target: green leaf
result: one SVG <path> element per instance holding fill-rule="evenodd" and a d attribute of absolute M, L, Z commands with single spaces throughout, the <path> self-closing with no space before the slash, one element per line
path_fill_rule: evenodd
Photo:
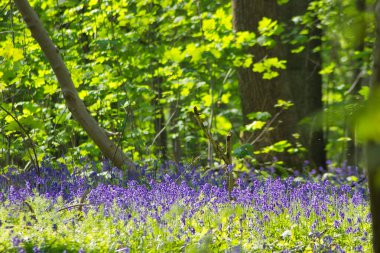
<path fill-rule="evenodd" d="M 296 53 L 294 54 L 302 52 L 305 48 L 305 46 L 299 46 L 298 48 L 294 49 L 291 50 L 291 53 Z"/>
<path fill-rule="evenodd" d="M 359 92 L 359 94 L 363 96 L 365 100 L 367 100 L 369 96 L 370 92 L 370 90 L 369 86 L 362 86 Z"/>
<path fill-rule="evenodd" d="M 247 118 L 251 120 L 257 119 L 258 120 L 265 121 L 269 119 L 270 117 L 271 119 L 271 114 L 268 112 L 254 112 L 249 114 L 248 113 Z"/>
<path fill-rule="evenodd" d="M 266 36 L 270 36 L 274 34 L 277 30 L 278 26 L 278 22 L 269 18 L 266 17 L 262 17 L 264 18 L 260 21 L 259 22 L 258 29 L 261 34 Z"/>
<path fill-rule="evenodd" d="M 253 121 L 252 123 L 245 126 L 245 129 L 249 131 L 254 131 L 259 130 L 263 128 L 265 126 L 266 122 L 262 121 Z"/>
<path fill-rule="evenodd" d="M 212 98 L 210 94 L 205 94 L 202 98 L 202 100 L 204 104 L 204 106 L 208 107 L 211 106 L 212 102 Z"/>
<path fill-rule="evenodd" d="M 294 105 L 295 104 L 291 101 L 287 101 L 280 99 L 277 101 L 277 105 L 276 103 L 275 107 L 287 109 Z"/>
<path fill-rule="evenodd" d="M 185 52 L 187 55 L 192 57 L 192 59 L 191 61 L 195 63 L 199 62 L 200 58 L 201 59 L 203 51 L 203 49 L 202 47 L 198 47 L 196 44 L 192 43 L 186 46 L 186 48 Z"/>
<path fill-rule="evenodd" d="M 215 32 L 216 24 L 216 23 L 214 19 L 205 19 L 207 20 L 203 20 L 203 27 L 204 31 L 209 32 Z"/>
<path fill-rule="evenodd" d="M 231 122 L 225 117 L 220 115 L 217 115 L 216 118 L 216 129 L 219 133 L 224 135 L 228 133 L 229 130 L 231 130 L 232 126 Z"/>
<path fill-rule="evenodd" d="M 44 92 L 44 94 L 47 94 L 52 95 L 58 91 L 58 85 L 55 83 L 51 85 L 45 85 L 43 86 Z"/>
<path fill-rule="evenodd" d="M 231 96 L 231 93 L 229 92 L 227 93 L 222 95 L 221 98 L 221 102 L 225 104 L 228 104 Z"/>
<path fill-rule="evenodd" d="M 334 62 L 331 63 L 327 66 L 322 69 L 319 73 L 319 74 L 324 75 L 330 74 L 334 71 L 335 67 L 336 66 Z"/>
<path fill-rule="evenodd" d="M 289 0 L 277 0 L 277 2 L 279 5 L 283 5 L 289 2 Z"/>
<path fill-rule="evenodd" d="M 280 75 L 278 74 L 280 73 L 273 71 L 269 71 L 263 74 L 263 79 L 269 80 L 274 78 Z"/>
<path fill-rule="evenodd" d="M 175 62 L 179 63 L 180 62 L 184 60 L 185 54 L 178 48 L 172 48 L 166 51 L 165 51 L 164 55 L 162 59 L 162 62 L 165 63 L 169 60 Z"/>
<path fill-rule="evenodd" d="M 347 181 L 350 182 L 358 182 L 359 180 L 359 178 L 355 176 L 349 176 L 348 178 L 347 176 Z"/>
<path fill-rule="evenodd" d="M 336 140 L 339 142 L 346 142 L 351 141 L 351 138 L 347 137 L 341 137 Z"/>
<path fill-rule="evenodd" d="M 253 70 L 254 72 L 263 73 L 263 79 L 272 79 L 278 76 L 280 74 L 272 69 L 273 68 L 282 69 L 286 69 L 286 60 L 280 60 L 276 57 L 272 57 L 274 58 L 267 58 L 260 62 L 254 64 L 253 66 Z"/>
<path fill-rule="evenodd" d="M 255 72 L 262 73 L 262 72 L 266 71 L 267 68 L 266 68 L 264 64 L 260 62 L 261 63 L 255 63 L 253 66 L 253 71 Z"/>
<path fill-rule="evenodd" d="M 29 115 L 29 116 L 19 119 L 20 124 L 24 127 L 26 128 L 37 129 L 43 129 L 44 125 L 43 121 L 40 120 L 35 118 L 33 115 Z"/>
<path fill-rule="evenodd" d="M 233 150 L 233 155 L 238 158 L 244 158 L 244 157 L 252 155 L 253 151 L 253 146 L 249 144 L 245 144 L 243 145 L 238 147 Z"/>
<path fill-rule="evenodd" d="M 284 152 L 287 148 L 291 147 L 291 145 L 287 140 L 283 140 L 281 141 L 275 143 L 275 144 L 268 146 L 263 149 L 263 153 L 276 152 L 280 153 Z"/>
<path fill-rule="evenodd" d="M 236 33 L 236 46 L 237 48 L 241 48 L 244 46 L 253 46 L 256 42 L 255 37 L 256 39 L 256 35 L 252 32 L 246 31 L 240 31 Z"/>

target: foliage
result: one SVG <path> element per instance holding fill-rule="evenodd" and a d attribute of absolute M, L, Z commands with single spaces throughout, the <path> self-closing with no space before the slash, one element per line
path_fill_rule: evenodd
<path fill-rule="evenodd" d="M 310 31 L 315 24 L 322 29 L 322 46 L 313 49 L 323 54 L 323 67 L 320 73 L 323 78 L 325 111 L 318 123 L 306 118 L 300 123 L 315 124 L 323 129 L 328 140 L 327 149 L 329 158 L 336 164 L 343 163 L 345 150 L 349 142 L 355 139 L 348 134 L 352 115 L 361 108 L 361 104 L 368 96 L 368 84 L 371 73 L 371 56 L 373 40 L 373 18 L 371 12 L 357 10 L 353 0 L 318 0 L 311 2 L 307 12 L 292 19 L 291 25 L 265 17 L 258 23 L 258 33 L 232 31 L 231 1 L 197 1 L 192 4 L 184 0 L 78 1 L 74 0 L 58 1 L 30 1 L 64 57 L 80 96 L 100 125 L 112 133 L 111 138 L 137 163 L 143 161 L 154 161 L 160 157 L 160 146 L 152 142 L 163 127 L 167 133 L 169 149 L 174 149 L 174 141 L 179 141 L 184 161 L 193 162 L 206 153 L 206 141 L 191 115 L 192 106 L 198 106 L 208 118 L 208 126 L 221 142 L 225 141 L 223 135 L 232 129 L 236 138 L 240 131 L 262 132 L 270 119 L 252 119 L 252 123 L 242 127 L 237 76 L 234 71 L 238 66 L 261 73 L 264 79 L 276 78 L 286 67 L 286 62 L 279 55 L 258 59 L 251 53 L 247 54 L 246 49 L 255 45 L 270 49 L 277 43 L 287 43 L 293 48 L 292 53 L 299 53 L 304 50 L 306 42 L 317 38 L 310 36 Z M 1 0 L 0 5 L 0 63 L 0 79 L 1 105 L 9 110 L 27 130 L 36 145 L 39 162 L 46 155 L 74 163 L 81 157 L 90 156 L 96 161 L 102 156 L 73 118 L 66 108 L 52 72 L 37 45 L 24 25 L 12 1 Z M 4 112 L 0 111 L 1 136 L 0 147 L 1 167 L 10 164 L 28 168 L 30 144 L 23 141 L 22 132 L 12 118 Z M 269 153 L 273 156 L 284 150 L 296 153 L 304 150 L 296 140 L 284 140 L 256 152 Z M 234 137 L 234 149 L 246 144 Z M 158 130 L 155 124 L 157 120 L 164 122 Z M 286 7 L 289 1 L 276 1 Z M 253 149 L 248 149 L 247 155 L 254 156 Z M 170 153 L 165 159 L 173 160 L 174 154 Z"/>
<path fill-rule="evenodd" d="M 84 252 L 110 251 L 157 252 L 173 251 L 184 252 L 323 252 L 329 250 L 336 252 L 369 252 L 371 231 L 366 178 L 358 173 L 344 173 L 352 167 L 336 168 L 345 159 L 344 152 L 352 141 L 361 141 L 352 132 L 351 122 L 354 115 L 364 113 L 357 129 L 361 138 L 378 138 L 378 128 L 367 128 L 373 121 L 367 114 L 378 116 L 378 111 L 362 110 L 363 102 L 368 99 L 372 61 L 373 17 L 367 10 L 359 10 L 353 0 L 311 0 L 308 10 L 287 23 L 265 17 L 258 23 L 258 32 L 234 32 L 232 25 L 231 1 L 139 0 L 95 0 L 31 1 L 66 62 L 79 93 L 93 116 L 127 155 L 140 165 L 142 175 L 139 181 L 127 181 L 124 174 L 107 163 L 100 164 L 101 154 L 67 110 L 53 73 L 23 22 L 12 1 L 0 0 L 0 134 L 0 251 L 48 252 L 53 251 Z M 305 42 L 321 39 L 322 45 L 312 49 L 323 56 L 322 69 L 324 110 L 316 117 L 303 119 L 299 124 L 308 124 L 322 128 L 328 141 L 326 149 L 331 160 L 329 171 L 324 174 L 305 161 L 302 175 L 283 166 L 275 157 L 278 153 L 297 154 L 300 161 L 305 148 L 299 143 L 300 135 L 296 133 L 291 140 L 280 140 L 265 147 L 256 148 L 264 132 L 276 130 L 279 115 L 293 106 L 293 101 L 279 100 L 275 106 L 278 113 L 256 112 L 246 116 L 251 122 L 244 126 L 241 121 L 237 68 L 245 68 L 261 74 L 263 79 L 277 78 L 287 67 L 288 62 L 278 55 L 256 59 L 252 47 L 262 47 L 269 51 L 278 43 L 285 43 L 295 55 L 305 50 Z M 234 134 L 234 165 L 224 170 L 217 159 L 213 164 L 211 155 L 205 158 L 207 141 L 192 116 L 193 107 L 200 108 L 202 120 L 219 145 L 231 129 Z M 226 170 L 238 178 L 231 194 L 226 188 Z M 42 165 L 40 174 L 31 168 L 31 155 L 35 150 Z M 157 139 L 161 134 L 166 138 L 169 152 L 165 157 Z M 181 164 L 172 163 L 176 144 L 181 148 Z M 255 156 L 265 154 L 270 158 L 263 164 L 256 164 Z M 251 134 L 246 143 L 239 142 L 238 137 L 242 132 Z M 324 32 L 319 35 L 309 36 L 315 25 Z M 289 0 L 277 0 L 286 9 Z M 207 163 L 212 166 L 206 168 L 194 166 Z"/>
<path fill-rule="evenodd" d="M 352 118 L 361 108 L 364 102 L 368 97 L 368 87 L 370 83 L 370 77 L 372 73 L 372 57 L 374 37 L 374 31 L 373 12 L 368 7 L 372 5 L 374 1 L 367 1 L 364 10 L 360 10 L 354 0 L 334 1 L 314 1 L 309 8 L 312 11 L 301 19 L 304 24 L 312 19 L 311 13 L 314 13 L 320 21 L 320 25 L 323 30 L 323 42 L 322 47 L 315 50 L 321 50 L 323 57 L 323 67 L 320 73 L 322 75 L 324 84 L 324 95 L 323 99 L 326 114 L 324 115 L 325 123 L 324 128 L 326 134 L 330 140 L 327 146 L 328 156 L 335 162 L 339 164 L 345 160 L 345 151 L 349 141 L 361 142 L 357 139 L 352 139 L 349 133 L 352 128 Z"/>
<path fill-rule="evenodd" d="M 238 40 L 234 43 L 230 11 L 230 5 L 227 1 L 204 5 L 195 5 L 182 1 L 127 1 L 79 1 L 46 1 L 42 3 L 38 1 L 31 2 L 58 46 L 70 70 L 80 96 L 101 125 L 111 132 L 119 133 L 114 140 L 135 160 L 155 158 L 156 153 L 147 148 L 157 133 L 154 131 L 153 120 L 159 116 L 166 120 L 174 113 L 172 107 L 180 116 L 168 127 L 169 139 L 182 138 L 199 139 L 203 141 L 187 110 L 194 105 L 201 105 L 206 112 L 213 111 L 213 124 L 218 130 L 226 132 L 232 128 L 231 122 L 239 122 L 239 114 L 237 109 L 239 101 L 236 91 L 237 79 L 231 79 L 232 69 L 237 58 L 244 59 L 239 52 L 242 48 L 252 44 L 252 37 L 248 34 L 238 34 Z M 27 124 L 38 147 L 39 154 L 49 154 L 55 156 L 67 154 L 66 159 L 82 156 L 100 157 L 99 153 L 76 122 L 70 120 L 71 114 L 66 110 L 57 85 L 50 70 L 13 5 L 9 6 L 7 1 L 2 1 L 0 8 L 6 10 L 0 19 L 9 30 L 4 31 L 6 35 L 1 43 L 2 47 L 0 58 L 7 68 L 1 71 L 2 102 L 13 109 L 13 113 Z M 22 140 L 12 120 L 4 117 L 2 134 L 9 139 L 2 143 L 3 151 L 1 156 L 18 164 L 20 158 L 26 160 L 22 146 Z M 200 145 L 194 144 L 182 146 L 189 159 L 199 154 Z M 150 113 L 163 107 L 163 115 Z M 8 142 L 12 147 L 8 150 L 4 149 Z M 24 120 L 29 114 L 34 116 Z M 19 91 L 13 96 L 15 90 Z"/>

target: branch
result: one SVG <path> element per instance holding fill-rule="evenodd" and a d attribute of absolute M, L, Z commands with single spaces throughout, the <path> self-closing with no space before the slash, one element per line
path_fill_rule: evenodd
<path fill-rule="evenodd" d="M 31 32 L 33 38 L 37 41 L 49 62 L 57 78 L 67 106 L 75 118 L 103 153 L 105 157 L 109 158 L 118 168 L 123 169 L 127 164 L 129 176 L 138 174 L 136 166 L 108 137 L 105 131 L 98 124 L 95 119 L 91 116 L 83 102 L 79 97 L 71 77 L 70 73 L 67 68 L 59 53 L 59 51 L 50 38 L 42 23 L 35 12 L 30 5 L 27 0 L 15 0 L 16 5 L 22 15 L 24 20 Z"/>
<path fill-rule="evenodd" d="M 171 121 L 173 117 L 174 117 L 177 112 L 177 108 L 172 114 L 168 120 L 167 121 L 163 128 L 157 133 L 152 142 L 147 148 L 147 149 L 151 148 L 154 144 L 155 142 L 158 138 L 163 132 L 167 127 Z"/>
<path fill-rule="evenodd" d="M 196 106 L 194 106 L 194 115 L 199 125 L 209 141 L 210 141 L 216 152 L 219 157 L 227 164 L 229 164 L 229 161 L 226 155 L 223 150 L 216 142 L 209 131 L 206 128 L 203 123 L 203 121 L 200 117 L 199 118 L 200 114 Z"/>
<path fill-rule="evenodd" d="M 362 77 L 364 76 L 365 72 L 362 70 L 357 76 L 356 78 L 349 89 L 350 90 L 348 90 L 343 94 L 346 95 L 347 95 L 351 93 L 355 88 L 359 82 Z"/>
<path fill-rule="evenodd" d="M 210 142 L 213 146 L 216 153 L 224 162 L 225 163 L 224 167 L 227 175 L 227 187 L 230 200 L 232 200 L 232 196 L 231 195 L 234 184 L 234 180 L 232 168 L 232 159 L 231 155 L 232 145 L 232 131 L 229 131 L 228 135 L 226 137 L 226 152 L 224 153 L 223 149 L 218 145 L 214 139 L 211 134 L 206 128 L 203 123 L 203 121 L 200 117 L 200 113 L 195 105 L 194 110 L 194 114 L 195 118 L 206 136 Z"/>
<path fill-rule="evenodd" d="M 250 142 L 250 140 L 253 136 L 252 134 L 248 141 L 251 145 L 255 144 L 269 129 L 271 126 L 282 113 L 284 110 L 283 108 L 277 113 L 276 114 L 266 126 L 254 140 Z"/>
<path fill-rule="evenodd" d="M 24 134 L 30 142 L 31 147 L 33 152 L 33 156 L 31 156 L 30 152 L 28 152 L 30 156 L 31 161 L 33 162 L 36 167 L 38 177 L 40 174 L 40 168 L 39 166 L 37 154 L 35 148 L 35 144 L 26 130 L 18 120 L 15 116 L 14 116 L 7 110 L 1 105 L 0 104 L 0 108 L 8 115 L 13 119 L 20 128 Z M 23 137 L 24 141 L 25 143 L 25 139 Z M 34 160 L 33 158 L 34 155 Z"/>
<path fill-rule="evenodd" d="M 226 138 L 226 157 L 228 161 L 227 165 L 228 164 L 232 164 L 231 152 L 232 148 L 232 131 L 229 131 L 229 132 Z"/>

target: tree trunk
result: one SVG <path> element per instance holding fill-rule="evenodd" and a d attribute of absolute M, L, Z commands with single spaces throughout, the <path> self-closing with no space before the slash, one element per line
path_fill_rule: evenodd
<path fill-rule="evenodd" d="M 178 135 L 174 138 L 172 138 L 173 160 L 177 163 L 181 162 L 182 152 L 180 135 L 180 131 L 178 127 L 177 126 L 179 115 L 179 106 L 177 103 L 173 102 L 171 102 L 170 109 L 170 115 L 174 115 L 171 121 L 171 128 L 172 134 L 175 134 Z"/>
<path fill-rule="evenodd" d="M 380 154 L 380 143 L 378 137 L 377 140 L 369 140 L 367 147 L 368 169 L 368 178 L 370 194 L 371 208 L 372 219 L 373 239 L 373 243 L 374 253 L 380 253 L 380 240 L 379 242 L 380 234 Z M 380 0 L 377 0 L 375 9 L 376 21 L 376 39 L 374 53 L 373 80 L 371 90 L 371 94 L 369 99 L 371 105 L 377 108 L 375 113 L 379 113 L 380 89 Z M 376 125 L 379 123 L 374 120 L 372 125 Z"/>
<path fill-rule="evenodd" d="M 322 96 L 322 78 L 320 74 L 322 60 L 320 52 L 313 52 L 314 49 L 321 46 L 321 39 L 322 33 L 321 29 L 317 28 L 318 20 L 314 20 L 314 24 L 309 33 L 309 38 L 313 38 L 304 44 L 305 48 L 302 52 L 294 54 L 290 51 L 294 48 L 289 45 L 284 47 L 287 62 L 286 77 L 283 85 L 287 85 L 291 91 L 297 115 L 297 121 L 299 122 L 305 118 L 309 118 L 309 124 L 299 125 L 298 130 L 300 131 L 302 144 L 307 148 L 307 159 L 318 167 L 326 168 L 326 157 L 324 136 L 321 122 L 318 122 L 316 113 L 321 113 L 323 109 Z M 286 4 L 279 7 L 280 19 L 284 23 L 289 25 L 292 17 L 304 15 L 311 0 L 305 1 L 291 0 Z"/>
<path fill-rule="evenodd" d="M 162 78 L 153 78 L 152 83 L 152 87 L 156 94 L 155 98 L 153 99 L 152 103 L 154 110 L 154 127 L 157 138 L 155 150 L 156 151 L 156 155 L 159 159 L 166 160 L 167 160 L 167 132 L 165 126 L 165 117 L 163 109 L 163 105 L 159 102 L 162 98 L 162 87 L 161 89 L 162 82 Z"/>
<path fill-rule="evenodd" d="M 357 43 L 356 50 L 360 52 L 364 50 L 365 39 L 366 35 L 366 22 L 364 18 L 365 13 L 366 9 L 366 0 L 355 0 L 356 8 L 358 12 L 358 20 L 357 21 L 360 28 L 357 31 Z M 356 143 L 355 126 L 348 126 L 347 135 L 351 139 L 347 144 L 347 148 L 346 155 L 347 165 L 352 166 L 358 166 L 358 154 L 360 150 Z M 362 86 L 363 81 L 362 72 L 361 66 L 363 65 L 363 61 L 364 60 L 360 59 L 353 63 L 356 65 L 352 82 L 353 82 L 353 86 L 349 89 L 352 97 L 352 102 L 358 101 L 360 99 L 358 94 Z"/>
<path fill-rule="evenodd" d="M 89 113 L 83 102 L 79 97 L 76 89 L 71 78 L 71 76 L 60 55 L 58 49 L 54 44 L 48 35 L 37 15 L 29 4 L 27 0 L 15 0 L 16 5 L 22 15 L 32 34 L 33 38 L 37 41 L 49 62 L 57 78 L 68 108 L 74 117 L 84 129 L 90 137 L 100 149 L 105 156 L 109 159 L 119 168 L 128 168 L 128 176 L 134 176 L 138 175 L 135 164 L 123 153 L 121 149 L 114 144 L 107 136 L 104 130 L 100 127 L 96 121 Z"/>
<path fill-rule="evenodd" d="M 279 98 L 287 99 L 285 97 L 290 98 L 289 93 L 280 82 L 279 78 L 268 80 L 262 80 L 262 74 L 253 72 L 251 69 L 243 68 L 239 68 L 238 71 L 239 88 L 240 92 L 244 124 L 251 123 L 247 117 L 249 113 L 257 111 L 267 111 L 274 113 L 274 106 Z M 277 18 L 277 8 L 276 0 L 260 0 L 256 1 L 248 0 L 232 0 L 234 30 L 237 32 L 240 31 L 249 31 L 257 33 L 258 22 L 264 17 L 275 19 Z M 279 57 L 279 46 L 270 51 L 262 47 L 258 46 L 250 49 L 250 53 L 253 53 L 255 62 L 261 61 L 264 57 Z"/>
<path fill-rule="evenodd" d="M 246 69 L 242 68 L 238 69 L 238 76 L 244 124 L 248 124 L 249 122 L 247 115 L 252 112 L 257 111 L 269 111 L 272 115 L 276 112 L 274 106 L 278 99 L 289 100 L 295 102 L 295 108 L 287 111 L 280 116 L 281 125 L 277 126 L 276 129 L 268 133 L 264 141 L 261 145 L 268 145 L 280 140 L 291 139 L 294 132 L 299 130 L 297 122 L 305 117 L 310 116 L 322 109 L 322 85 L 321 78 L 319 74 L 320 66 L 320 54 L 311 52 L 315 47 L 320 45 L 320 39 L 309 42 L 305 47 L 306 49 L 301 54 L 292 54 L 288 46 L 279 43 L 270 51 L 265 48 L 258 46 L 253 47 L 250 51 L 254 56 L 254 61 L 257 62 L 266 57 L 276 57 L 287 60 L 287 68 L 286 73 L 281 73 L 280 77 L 269 80 L 263 80 L 260 73 L 255 73 L 250 69 Z M 308 1 L 302 1 L 294 0 L 283 6 L 278 6 L 276 0 L 262 0 L 258 1 L 246 0 L 232 0 L 234 20 L 234 27 L 236 31 L 251 31 L 257 33 L 258 22 L 264 17 L 282 21 L 288 24 L 292 17 L 297 15 L 301 15 L 307 11 Z M 314 124 L 314 127 L 301 131 L 303 145 L 309 150 L 308 156 L 311 161 L 318 166 L 325 167 L 325 163 L 326 157 L 324 147 L 323 130 Z M 288 165 L 300 168 L 303 162 L 301 159 L 293 158 L 288 154 L 281 154 L 278 159 L 285 161 Z M 315 30 L 313 35 L 320 35 L 320 30 Z"/>

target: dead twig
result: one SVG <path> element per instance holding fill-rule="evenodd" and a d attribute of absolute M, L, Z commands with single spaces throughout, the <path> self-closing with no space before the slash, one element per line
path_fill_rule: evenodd
<path fill-rule="evenodd" d="M 232 131 L 229 131 L 226 138 L 226 151 L 224 152 L 223 148 L 218 145 L 218 144 L 209 131 L 205 126 L 203 121 L 200 116 L 201 114 L 198 110 L 198 109 L 195 105 L 194 110 L 194 115 L 199 125 L 216 152 L 217 156 L 223 160 L 225 164 L 224 168 L 226 172 L 227 176 L 227 187 L 229 194 L 229 198 L 232 199 L 231 195 L 232 189 L 234 185 L 234 181 L 232 167 L 232 159 L 231 155 L 232 145 Z"/>

